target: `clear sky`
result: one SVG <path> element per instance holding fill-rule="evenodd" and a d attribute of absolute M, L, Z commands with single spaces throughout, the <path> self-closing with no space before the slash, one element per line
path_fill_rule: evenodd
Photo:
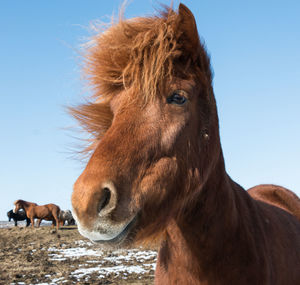
<path fill-rule="evenodd" d="M 0 192 L 0 220 L 6 220 L 6 212 L 12 208 L 15 200 L 19 198 L 41 204 L 56 203 L 63 209 L 71 208 L 70 197 L 73 184 L 84 167 L 84 163 L 71 158 L 70 148 L 78 142 L 71 137 L 77 133 L 66 131 L 75 124 L 65 111 L 63 106 L 79 103 L 88 92 L 80 78 L 80 46 L 90 34 L 88 28 L 91 21 L 99 19 L 108 22 L 112 13 L 117 14 L 121 1 L 84 0 L 18 1 L 1 1 L 0 18 Z M 300 196 L 300 175 L 299 171 L 300 151 L 300 2 L 288 0 L 244 1 L 187 0 L 182 2 L 189 7 L 196 17 L 199 33 L 205 41 L 210 54 L 215 75 L 214 88 L 218 106 L 221 131 L 221 137 L 227 170 L 232 178 L 246 188 L 262 183 L 280 184 L 293 190 Z M 128 6 L 125 14 L 126 18 L 151 14 L 158 5 L 157 1 L 143 0 L 132 0 Z M 176 8 L 180 1 L 173 1 Z M 159 1 L 168 4 L 172 1 Z"/>

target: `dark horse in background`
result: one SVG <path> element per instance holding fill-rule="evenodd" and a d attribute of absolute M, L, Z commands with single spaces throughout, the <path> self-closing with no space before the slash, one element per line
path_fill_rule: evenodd
<path fill-rule="evenodd" d="M 16 213 L 13 212 L 13 210 L 11 210 L 7 212 L 7 215 L 10 223 L 11 219 L 15 220 L 14 221 L 16 227 L 17 225 L 17 221 L 21 221 L 26 220 L 26 226 L 27 228 L 30 224 L 30 220 L 27 216 L 25 212 L 26 211 L 19 211 Z"/>
<path fill-rule="evenodd" d="M 32 228 L 34 228 L 34 219 L 38 219 L 37 227 L 39 227 L 41 223 L 42 220 L 52 221 L 52 227 L 56 226 L 58 230 L 59 226 L 59 217 L 60 209 L 58 205 L 52 204 L 38 205 L 35 203 L 29 202 L 22 200 L 18 200 L 14 202 L 15 207 L 14 209 L 14 213 L 16 213 L 19 209 L 23 209 L 30 220 L 32 225 Z"/>
<path fill-rule="evenodd" d="M 220 140 L 218 117 L 212 82 L 212 75 L 209 57 L 199 38 L 194 17 L 188 8 L 181 4 L 177 12 L 167 8 L 158 16 L 121 20 L 103 33 L 96 35 L 86 52 L 85 70 L 95 93 L 92 101 L 70 110 L 94 139 L 87 148 L 92 154 L 86 168 L 75 183 L 72 197 L 73 213 L 81 234 L 104 246 L 120 246 L 160 240 L 160 247 L 155 276 L 155 284 L 250 285 L 300 285 L 300 222 L 299 217 L 300 199 L 286 189 L 271 185 L 258 186 L 248 192 L 230 178 L 226 171 Z"/>

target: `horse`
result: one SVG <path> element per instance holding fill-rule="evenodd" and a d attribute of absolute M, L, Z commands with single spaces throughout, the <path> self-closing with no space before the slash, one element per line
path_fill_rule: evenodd
<path fill-rule="evenodd" d="M 48 221 L 52 221 L 52 226 L 53 228 L 56 224 L 57 231 L 59 228 L 59 215 L 60 209 L 58 205 L 52 204 L 38 205 L 35 203 L 29 202 L 22 200 L 18 200 L 14 202 L 15 206 L 13 210 L 15 214 L 19 209 L 23 209 L 30 220 L 32 225 L 32 228 L 34 228 L 34 219 L 38 219 L 37 226 L 38 227 L 40 227 L 41 222 L 43 219 Z"/>
<path fill-rule="evenodd" d="M 63 226 L 64 226 L 64 225 L 67 220 L 68 226 L 71 225 L 75 225 L 75 221 L 70 210 L 66 210 L 66 211 L 61 210 L 59 216 L 60 225 Z"/>
<path fill-rule="evenodd" d="M 26 215 L 25 211 L 19 211 L 16 213 L 13 212 L 13 210 L 11 210 L 7 212 L 7 215 L 10 223 L 11 219 L 15 220 L 14 221 L 16 227 L 17 225 L 17 221 L 21 221 L 26 220 L 26 226 L 27 228 L 30 224 L 30 220 Z"/>
<path fill-rule="evenodd" d="M 290 190 L 281 186 L 269 184 L 261 184 L 263 185 L 258 185 L 251 188 L 246 191 L 255 199 L 263 202 L 267 202 L 288 212 L 298 218 L 300 222 L 300 208 L 299 206 L 300 200 L 298 196 Z"/>
<path fill-rule="evenodd" d="M 252 190 L 248 192 L 227 174 L 220 140 L 218 115 L 212 82 L 213 78 L 209 56 L 203 43 L 200 39 L 193 13 L 181 3 L 177 11 L 167 8 L 156 16 L 121 19 L 103 32 L 95 35 L 84 53 L 84 70 L 94 95 L 84 104 L 70 107 L 70 112 L 90 135 L 90 142 L 84 150 L 90 155 L 85 168 L 74 184 L 71 200 L 75 219 L 80 233 L 94 242 L 106 247 L 134 246 L 145 243 L 160 244 L 155 274 L 155 284 L 256 285 L 300 285 L 300 222 L 292 211 L 285 210 L 285 195 L 273 202 L 263 195 L 259 198 Z M 290 196 L 296 208 L 300 209 L 299 198 Z"/>

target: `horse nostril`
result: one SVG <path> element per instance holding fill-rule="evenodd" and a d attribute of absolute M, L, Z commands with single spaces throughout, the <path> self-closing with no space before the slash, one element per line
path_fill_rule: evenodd
<path fill-rule="evenodd" d="M 111 192 L 109 188 L 105 187 L 106 188 L 103 188 L 102 192 L 102 196 L 99 202 L 98 207 L 98 213 L 100 213 L 109 203 L 111 196 Z"/>

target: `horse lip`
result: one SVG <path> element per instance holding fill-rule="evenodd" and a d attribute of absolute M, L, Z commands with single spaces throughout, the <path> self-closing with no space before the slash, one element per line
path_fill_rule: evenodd
<path fill-rule="evenodd" d="M 93 240 L 91 241 L 95 243 L 108 244 L 113 244 L 120 243 L 126 239 L 126 238 L 134 227 L 135 226 L 138 219 L 138 215 L 136 215 L 126 226 L 122 231 L 122 232 L 117 235 L 117 236 L 112 239 L 108 240 Z"/>

